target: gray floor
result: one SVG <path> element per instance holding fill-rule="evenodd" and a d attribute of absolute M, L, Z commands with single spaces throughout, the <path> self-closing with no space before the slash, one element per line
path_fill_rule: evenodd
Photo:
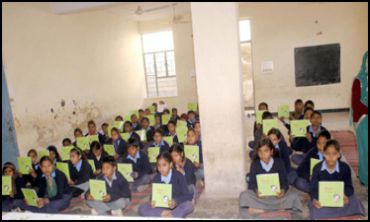
<path fill-rule="evenodd" d="M 202 195 L 198 201 L 195 210 L 188 218 L 216 218 L 235 219 L 239 218 L 238 197 L 225 199 L 213 198 L 207 198 L 206 196 Z M 323 125 L 330 130 L 332 129 L 339 130 L 351 130 L 349 123 L 349 116 L 348 112 L 341 112 L 339 113 L 331 113 L 323 114 Z M 365 207 L 367 213 L 368 207 L 368 192 L 366 188 L 360 184 L 358 179 L 353 171 L 353 181 L 355 189 L 356 194 L 360 199 L 363 203 Z M 248 113 L 246 113 L 246 142 L 253 138 L 253 133 L 252 129 L 254 121 L 253 115 L 248 118 Z M 303 201 L 305 207 L 303 212 L 300 214 L 293 214 L 291 219 L 309 219 L 309 214 L 308 209 L 305 203 Z M 299 196 L 303 197 L 303 193 L 291 187 L 290 189 L 298 194 Z M 283 130 L 283 134 L 287 135 L 287 132 Z M 364 219 L 368 220 L 368 215 Z M 246 173 L 248 170 L 246 168 Z M 345 156 L 344 159 L 345 162 Z"/>

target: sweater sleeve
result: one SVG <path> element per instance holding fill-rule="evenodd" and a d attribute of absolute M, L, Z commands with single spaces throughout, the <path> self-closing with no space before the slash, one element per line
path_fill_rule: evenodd
<path fill-rule="evenodd" d="M 256 174 L 256 166 L 255 162 L 252 162 L 251 166 L 250 167 L 249 179 L 248 184 L 248 189 L 251 190 L 255 191 L 255 193 L 257 189 Z"/>
<path fill-rule="evenodd" d="M 344 189 L 345 195 L 348 197 L 353 195 L 354 191 L 353 184 L 352 185 L 351 171 L 348 165 L 344 163 L 343 169 L 343 173 Z"/>
<path fill-rule="evenodd" d="M 323 162 L 321 162 L 314 167 L 313 172 L 312 178 L 310 184 L 310 189 L 311 199 L 315 199 L 318 200 L 318 196 L 319 176 L 320 170 L 322 163 Z"/>
<path fill-rule="evenodd" d="M 178 196 L 173 197 L 173 198 L 176 202 L 176 204 L 177 206 L 186 201 L 191 201 L 192 199 L 192 195 L 189 191 L 187 185 L 186 180 L 184 176 L 180 175 L 176 185 L 179 186 L 180 192 L 181 194 Z"/>
<path fill-rule="evenodd" d="M 56 171 L 56 176 L 55 178 L 57 186 L 57 194 L 53 197 L 48 199 L 51 201 L 58 200 L 58 199 L 62 199 L 64 192 L 64 191 L 68 186 L 68 190 L 69 189 L 66 177 L 63 173 Z"/>

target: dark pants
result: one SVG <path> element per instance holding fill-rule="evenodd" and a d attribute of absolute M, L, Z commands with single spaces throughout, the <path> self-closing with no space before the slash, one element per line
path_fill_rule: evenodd
<path fill-rule="evenodd" d="M 19 207 L 24 210 L 25 210 L 38 213 L 57 213 L 69 207 L 72 196 L 71 194 L 64 194 L 62 198 L 57 200 L 50 201 L 50 203 L 41 208 L 25 205 L 27 204 L 23 202 Z"/>

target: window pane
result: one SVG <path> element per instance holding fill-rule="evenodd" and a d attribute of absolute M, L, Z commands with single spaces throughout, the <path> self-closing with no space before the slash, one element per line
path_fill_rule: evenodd
<path fill-rule="evenodd" d="M 174 76 L 176 75 L 175 64 L 175 60 L 174 53 L 172 50 L 171 52 L 167 52 L 166 54 L 167 58 L 167 62 L 168 74 L 170 76 Z"/>
<path fill-rule="evenodd" d="M 160 53 L 155 53 L 156 65 L 157 73 L 157 77 L 165 77 L 166 75 L 165 56 L 164 52 Z"/>
<path fill-rule="evenodd" d="M 250 25 L 250 20 L 243 20 L 239 22 L 239 29 L 240 37 L 240 41 L 247 41 L 251 40 Z"/>
<path fill-rule="evenodd" d="M 157 95 L 157 94 L 156 77 L 154 76 L 147 76 L 146 79 L 147 83 L 147 87 L 148 91 L 147 93 L 148 95 L 146 96 L 151 97 L 156 97 Z"/>
<path fill-rule="evenodd" d="M 177 96 L 177 90 L 176 77 L 168 77 L 166 78 L 158 79 L 159 97 L 172 96 Z"/>
<path fill-rule="evenodd" d="M 145 67 L 146 75 L 153 75 L 151 76 L 155 75 L 155 71 L 154 64 L 153 54 L 147 54 L 143 57 L 145 57 L 144 64 L 145 62 Z"/>
<path fill-rule="evenodd" d="M 144 53 L 150 52 L 161 51 L 169 50 L 173 50 L 173 40 L 172 31 L 164 31 L 166 32 L 161 32 L 145 34 L 142 35 L 143 43 L 143 47 Z"/>

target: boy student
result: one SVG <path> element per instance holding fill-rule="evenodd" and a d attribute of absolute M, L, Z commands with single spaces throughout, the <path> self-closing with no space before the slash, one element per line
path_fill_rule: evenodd
<path fill-rule="evenodd" d="M 130 203 L 131 198 L 131 194 L 128 183 L 121 173 L 117 171 L 117 165 L 115 160 L 113 156 L 109 156 L 104 158 L 102 168 L 102 175 L 98 176 L 97 180 L 105 181 L 106 189 L 107 194 L 104 196 L 102 201 L 95 200 L 90 192 L 91 188 L 86 192 L 85 197 L 87 201 L 87 205 L 91 208 L 91 213 L 94 215 L 104 215 L 110 212 L 115 216 L 122 216 L 122 210 L 127 207 Z"/>
<path fill-rule="evenodd" d="M 104 144 L 105 140 L 104 136 L 98 132 L 97 131 L 95 122 L 93 120 L 89 120 L 91 121 L 88 121 L 88 133 L 84 136 L 89 136 L 98 135 L 99 142 L 102 144 Z"/>

